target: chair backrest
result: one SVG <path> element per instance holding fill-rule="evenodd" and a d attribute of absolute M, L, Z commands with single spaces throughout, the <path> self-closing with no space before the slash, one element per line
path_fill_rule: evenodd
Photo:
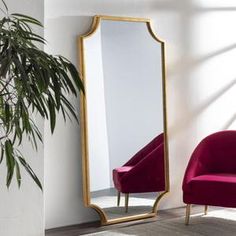
<path fill-rule="evenodd" d="M 203 139 L 202 142 L 198 145 L 202 147 L 201 155 L 199 156 L 199 160 L 202 165 L 204 165 L 207 170 L 207 171 L 215 173 L 236 173 L 236 131 L 232 130 L 227 130 L 229 131 L 222 131 L 212 134 Z"/>
<path fill-rule="evenodd" d="M 129 161 L 124 164 L 124 166 L 131 165 L 135 165 L 151 152 L 157 147 L 163 143 L 164 143 L 164 135 L 165 134 L 161 133 L 146 145 L 133 156 Z"/>
<path fill-rule="evenodd" d="M 143 148 L 142 151 L 144 154 L 145 155 L 149 154 L 152 151 L 157 147 L 164 142 L 164 134 L 162 133 L 160 134 L 156 137 Z"/>
<path fill-rule="evenodd" d="M 145 192 L 149 192 L 164 191 L 165 189 L 165 179 L 164 146 L 164 142 L 157 147 L 153 150 L 135 166 L 129 171 L 122 176 L 121 181 L 123 188 L 127 190 L 127 192 L 134 193 Z"/>

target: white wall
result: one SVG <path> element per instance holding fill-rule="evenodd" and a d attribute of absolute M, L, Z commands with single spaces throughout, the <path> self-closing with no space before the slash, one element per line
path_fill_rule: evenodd
<path fill-rule="evenodd" d="M 99 28 L 93 36 L 88 38 L 84 42 L 84 51 L 86 78 L 86 94 L 87 108 L 88 138 L 89 165 L 90 181 L 90 191 L 96 191 L 109 188 L 110 186 L 109 156 L 108 145 L 107 131 L 106 110 L 105 105 L 104 82 L 103 64 L 102 55 L 103 54 L 101 38 L 101 28 Z"/>
<path fill-rule="evenodd" d="M 19 190 L 15 181 L 13 181 L 8 191 L 5 185 L 6 167 L 4 162 L 0 167 L 0 187 L 1 185 L 0 194 L 0 236 L 44 236 L 44 216 L 43 212 L 44 208 L 43 199 L 43 194 L 41 191 L 25 171 L 22 167 L 22 185 Z M 6 2 L 11 13 L 16 12 L 33 16 L 43 22 L 44 18 L 44 4 L 43 0 L 23 0 L 19 1 L 11 0 L 7 0 Z M 43 145 L 39 145 L 38 153 L 32 150 L 30 142 L 25 141 L 22 146 L 22 152 L 43 184 Z M 36 118 L 38 126 L 43 134 L 43 120 Z M 37 29 L 37 33 L 43 35 L 43 29 Z"/>
<path fill-rule="evenodd" d="M 158 135 L 163 132 L 163 116 L 162 93 L 162 78 L 161 55 L 161 44 L 152 38 L 145 23 L 123 22 L 103 20 L 101 24 L 104 79 L 105 89 L 106 114 L 107 120 L 110 167 L 111 183 L 113 187 L 112 174 L 112 170 L 124 164 L 138 151 Z"/>
<path fill-rule="evenodd" d="M 168 102 L 167 106 L 169 135 L 169 149 L 171 192 L 161 204 L 161 208 L 177 207 L 182 205 L 182 194 L 181 185 L 184 172 L 191 153 L 198 142 L 208 134 L 222 129 L 235 128 L 236 73 L 235 69 L 236 53 L 236 32 L 235 28 L 236 16 L 236 1 L 204 0 L 183 0 L 179 1 L 171 0 L 125 0 L 119 1 L 99 0 L 46 0 L 46 36 L 50 43 L 49 47 L 51 51 L 63 54 L 76 63 L 76 36 L 87 31 L 91 23 L 91 16 L 97 14 L 140 17 L 152 18 L 153 26 L 159 37 L 165 40 L 166 44 L 167 84 L 167 96 Z M 47 147 L 52 150 L 46 154 L 45 158 L 51 160 L 46 169 L 46 215 L 47 228 L 95 220 L 95 215 L 92 211 L 83 207 L 82 198 L 81 176 L 79 138 L 79 128 L 75 125 L 69 124 L 65 127 L 61 123 L 61 127 L 56 130 L 56 134 L 53 139 L 47 137 Z"/>
<path fill-rule="evenodd" d="M 65 124 L 61 116 L 57 121 L 57 127 L 52 138 L 49 127 L 47 123 L 45 125 L 45 147 L 44 151 L 45 159 L 45 207 L 46 229 L 66 225 L 70 225 L 97 219 L 96 213 L 91 209 L 86 209 L 83 204 L 82 195 L 82 179 L 80 137 L 80 130 L 78 125 L 74 122 L 72 123 L 69 121 Z M 76 64 L 77 50 L 76 51 L 77 34 L 86 32 L 91 22 L 79 17 L 80 18 L 75 18 L 70 22 L 66 21 L 63 19 L 57 19 L 50 21 L 46 20 L 45 27 L 45 36 L 49 42 L 47 47 L 45 47 L 46 51 L 55 54 L 61 54 L 70 59 Z M 72 101 L 76 106 L 79 114 L 79 100 L 74 100 Z M 77 25 L 79 21 L 81 24 Z"/>

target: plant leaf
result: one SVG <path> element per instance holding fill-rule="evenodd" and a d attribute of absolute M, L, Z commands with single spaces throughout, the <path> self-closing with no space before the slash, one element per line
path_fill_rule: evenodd
<path fill-rule="evenodd" d="M 16 166 L 16 177 L 18 185 L 19 189 L 21 185 L 21 174 L 19 165 L 17 161 L 15 162 Z"/>
<path fill-rule="evenodd" d="M 48 105 L 50 117 L 50 121 L 51 133 L 53 133 L 55 128 L 56 122 L 56 116 L 54 102 L 53 104 L 52 100 L 50 96 L 48 100 Z"/>
<path fill-rule="evenodd" d="M 15 161 L 13 154 L 13 148 L 12 144 L 10 140 L 6 140 L 5 145 L 6 150 L 5 151 L 6 155 L 7 171 L 7 185 L 8 189 L 11 183 L 12 179 L 14 173 Z"/>
<path fill-rule="evenodd" d="M 27 22 L 35 24 L 40 26 L 43 27 L 43 24 L 42 26 L 41 22 L 34 18 L 30 16 L 22 14 L 16 13 L 14 13 L 10 15 L 15 16 L 22 18 L 20 19 L 23 20 Z"/>
<path fill-rule="evenodd" d="M 18 157 L 18 158 L 20 162 L 23 166 L 25 169 L 30 175 L 41 190 L 42 190 L 42 186 L 41 183 L 36 175 L 30 166 L 25 160 L 23 157 L 19 156 Z"/>
<path fill-rule="evenodd" d="M 6 10 L 8 11 L 8 8 L 4 0 L 2 0 L 3 3 Z"/>

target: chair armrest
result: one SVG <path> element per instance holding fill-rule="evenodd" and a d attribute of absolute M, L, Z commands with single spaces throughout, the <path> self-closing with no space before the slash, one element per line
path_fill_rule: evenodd
<path fill-rule="evenodd" d="M 210 155 L 211 155 L 209 147 L 205 141 L 204 139 L 203 141 L 198 144 L 190 158 L 190 160 L 187 166 L 183 180 L 183 182 L 182 187 L 183 191 L 189 191 L 189 184 L 192 179 L 193 178 L 200 175 L 205 174 L 209 172 L 208 169 L 207 160 L 208 160 Z"/>

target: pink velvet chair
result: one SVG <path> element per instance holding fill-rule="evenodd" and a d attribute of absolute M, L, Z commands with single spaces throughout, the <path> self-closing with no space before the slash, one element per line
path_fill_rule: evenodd
<path fill-rule="evenodd" d="M 152 192 L 165 191 L 165 184 L 164 161 L 164 137 L 163 133 L 154 139 L 138 152 L 126 163 L 121 167 L 117 168 L 113 170 L 113 179 L 115 188 L 118 190 L 118 199 L 117 204 L 119 207 L 120 201 L 120 193 L 125 193 L 125 205 L 126 213 L 128 210 L 128 203 L 129 193 L 137 193 Z"/>
<path fill-rule="evenodd" d="M 190 223 L 189 222 L 190 210 L 191 204 L 205 205 L 205 215 L 207 212 L 207 205 L 226 207 L 236 207 L 236 131 L 221 131 L 208 136 L 199 143 L 192 155 L 186 170 L 183 182 L 183 201 L 187 204 L 186 213 L 186 224 Z"/>

